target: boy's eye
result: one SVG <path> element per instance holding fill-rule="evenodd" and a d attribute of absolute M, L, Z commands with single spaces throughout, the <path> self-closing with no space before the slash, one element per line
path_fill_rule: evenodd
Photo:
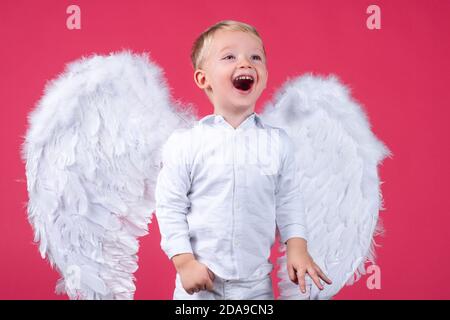
<path fill-rule="evenodd" d="M 251 58 L 255 60 L 262 60 L 262 59 L 260 55 L 252 55 Z M 225 60 L 227 60 L 234 59 L 234 55 L 228 55 L 223 58 Z"/>

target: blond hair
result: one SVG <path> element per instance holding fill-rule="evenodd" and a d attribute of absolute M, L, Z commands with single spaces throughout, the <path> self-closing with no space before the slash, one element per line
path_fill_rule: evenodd
<path fill-rule="evenodd" d="M 191 54 L 191 60 L 193 68 L 196 69 L 200 67 L 203 63 L 206 57 L 206 51 L 210 46 L 214 35 L 216 31 L 220 30 L 237 31 L 246 32 L 255 35 L 261 42 L 263 48 L 264 56 L 266 53 L 262 39 L 256 29 L 252 26 L 248 24 L 242 22 L 231 20 L 222 20 L 208 28 L 196 39 L 192 47 Z"/>

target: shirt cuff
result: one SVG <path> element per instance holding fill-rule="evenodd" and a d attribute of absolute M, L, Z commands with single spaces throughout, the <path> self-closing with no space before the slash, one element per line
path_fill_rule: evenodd
<path fill-rule="evenodd" d="M 306 229 L 303 225 L 297 224 L 290 224 L 286 226 L 279 230 L 280 234 L 280 239 L 283 244 L 287 244 L 285 243 L 291 238 L 298 237 L 302 238 L 306 241 L 308 240 L 307 237 L 307 233 Z"/>
<path fill-rule="evenodd" d="M 165 246 L 164 250 L 169 259 L 178 254 L 185 253 L 193 253 L 192 247 L 189 239 L 181 238 L 177 238 L 179 239 L 172 239 L 170 242 L 170 246 Z"/>

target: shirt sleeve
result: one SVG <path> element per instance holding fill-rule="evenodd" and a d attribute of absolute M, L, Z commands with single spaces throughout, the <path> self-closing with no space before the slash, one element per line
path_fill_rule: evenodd
<path fill-rule="evenodd" d="M 181 141 L 181 133 L 175 131 L 168 139 L 164 145 L 162 151 L 162 167 L 158 175 L 155 190 L 156 211 L 155 211 L 161 235 L 161 248 L 170 259 L 177 254 L 186 253 L 193 253 L 189 234 L 189 228 L 186 215 L 190 207 L 190 201 L 188 197 L 188 193 L 190 189 L 190 171 L 186 155 L 186 144 Z"/>
<path fill-rule="evenodd" d="M 278 178 L 278 185 L 275 193 L 276 205 L 276 222 L 279 230 L 281 242 L 285 244 L 290 238 L 299 237 L 307 240 L 306 215 L 300 187 L 300 180 L 298 176 L 297 164 L 295 157 L 295 148 L 292 141 L 285 131 L 280 129 L 280 138 L 282 145 L 282 157 L 280 170 Z"/>

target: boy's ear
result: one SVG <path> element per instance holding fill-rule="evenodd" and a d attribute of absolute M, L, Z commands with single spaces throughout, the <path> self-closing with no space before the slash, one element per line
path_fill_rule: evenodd
<path fill-rule="evenodd" d="M 194 73 L 194 80 L 197 85 L 200 89 L 206 89 L 208 85 L 206 78 L 206 75 L 204 70 L 200 69 L 196 69 Z"/>

